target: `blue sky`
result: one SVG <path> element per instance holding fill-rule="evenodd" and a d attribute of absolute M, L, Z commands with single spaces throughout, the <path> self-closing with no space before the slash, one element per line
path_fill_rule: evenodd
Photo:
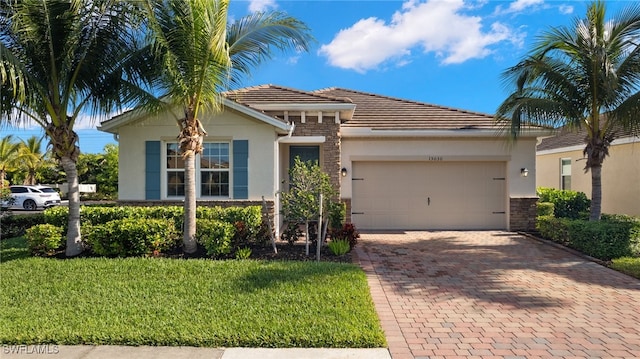
<path fill-rule="evenodd" d="M 314 90 L 329 87 L 340 87 L 457 108 L 492 114 L 507 95 L 507 90 L 499 75 L 507 68 L 516 64 L 526 53 L 538 34 L 553 26 L 569 25 L 576 16 L 583 17 L 588 2 L 567 0 L 374 0 L 370 1 L 350 0 L 335 1 L 331 0 L 231 0 L 230 20 L 255 11 L 283 11 L 305 22 L 310 28 L 316 41 L 308 53 L 277 54 L 274 60 L 255 70 L 251 78 L 246 79 L 245 85 L 273 84 L 305 90 Z M 78 127 L 81 151 L 87 153 L 100 153 L 106 143 L 116 143 L 111 135 L 95 130 L 95 122 L 85 118 Z M 12 133 L 22 138 L 41 134 L 38 129 L 19 129 L 2 127 L 2 136 Z M 611 1 L 607 2 L 609 16 L 615 15 L 618 9 L 634 1 Z"/>

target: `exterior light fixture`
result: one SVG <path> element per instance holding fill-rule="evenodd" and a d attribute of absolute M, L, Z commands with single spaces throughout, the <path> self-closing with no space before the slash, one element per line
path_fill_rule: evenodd
<path fill-rule="evenodd" d="M 346 168 L 344 166 L 341 170 L 341 172 L 340 172 L 342 177 L 346 177 L 348 172 Z"/>
<path fill-rule="evenodd" d="M 526 177 L 528 176 L 529 170 L 526 168 L 521 168 L 521 169 L 520 173 L 522 177 Z"/>

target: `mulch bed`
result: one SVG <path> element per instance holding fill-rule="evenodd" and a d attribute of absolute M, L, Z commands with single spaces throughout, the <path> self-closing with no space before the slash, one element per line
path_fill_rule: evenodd
<path fill-rule="evenodd" d="M 305 246 L 304 242 L 297 242 L 292 244 L 282 241 L 276 242 L 277 253 L 274 253 L 273 247 L 271 243 L 260 245 L 251 245 L 251 254 L 250 259 L 263 260 L 278 260 L 301 261 L 316 261 L 316 246 L 310 244 L 309 249 L 309 256 L 305 255 Z M 351 251 L 341 256 L 334 256 L 326 245 L 321 248 L 320 261 L 328 262 L 351 263 L 352 259 Z M 166 257 L 188 259 L 196 259 L 211 258 L 206 254 L 206 250 L 199 244 L 196 252 L 188 255 L 183 253 L 181 247 L 172 253 L 167 254 Z M 222 259 L 232 259 L 233 255 Z"/>

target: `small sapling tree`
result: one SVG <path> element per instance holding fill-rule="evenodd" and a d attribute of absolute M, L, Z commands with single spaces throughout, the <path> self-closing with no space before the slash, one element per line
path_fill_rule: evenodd
<path fill-rule="evenodd" d="M 334 201 L 337 197 L 338 192 L 331 186 L 329 175 L 323 172 L 317 162 L 309 161 L 305 162 L 301 161 L 297 156 L 294 161 L 294 166 L 289 170 L 290 180 L 289 190 L 281 192 L 281 199 L 282 213 L 287 221 L 305 224 L 305 254 L 309 256 L 309 222 L 319 217 L 320 213 L 320 194 L 322 194 L 325 202 Z M 318 231 L 322 230 L 322 224 L 318 222 Z M 323 207 L 325 212 L 330 206 L 325 204 Z M 327 218 L 327 213 L 323 213 L 323 217 Z"/>

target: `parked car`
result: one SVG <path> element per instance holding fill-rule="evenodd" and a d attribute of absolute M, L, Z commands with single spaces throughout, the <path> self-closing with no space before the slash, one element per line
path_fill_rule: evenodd
<path fill-rule="evenodd" d="M 4 210 L 5 208 L 14 209 L 21 209 L 33 211 L 42 208 L 47 208 L 53 206 L 61 205 L 61 200 L 60 196 L 56 190 L 50 187 L 44 186 L 15 185 L 10 187 L 11 194 L 10 199 L 2 202 L 1 206 Z"/>

